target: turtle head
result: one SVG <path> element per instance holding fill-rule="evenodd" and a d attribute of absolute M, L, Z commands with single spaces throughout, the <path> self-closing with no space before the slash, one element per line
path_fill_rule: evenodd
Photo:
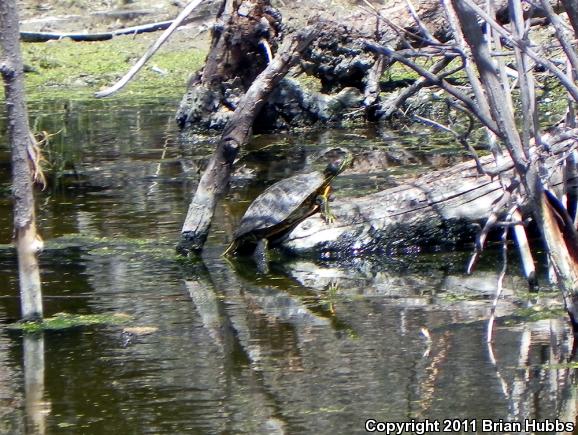
<path fill-rule="evenodd" d="M 350 167 L 353 161 L 353 156 L 348 150 L 341 148 L 335 148 L 336 151 L 340 152 L 340 156 L 330 162 L 324 170 L 324 175 L 333 177 L 336 176 L 349 167 Z"/>

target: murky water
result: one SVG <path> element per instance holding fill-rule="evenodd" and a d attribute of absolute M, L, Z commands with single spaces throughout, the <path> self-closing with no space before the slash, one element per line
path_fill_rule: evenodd
<path fill-rule="evenodd" d="M 218 210 L 203 262 L 184 264 L 174 259 L 174 245 L 192 193 L 212 145 L 209 140 L 193 144 L 179 143 L 173 121 L 174 101 L 153 101 L 122 105 L 105 102 L 40 102 L 30 106 L 36 130 L 53 132 L 51 160 L 62 176 L 38 196 L 40 230 L 48 245 L 41 258 L 46 313 L 126 313 L 133 319 L 126 325 L 87 327 L 26 337 L 0 326 L 0 433 L 125 434 L 364 434 L 366 420 L 392 421 L 466 419 L 487 419 L 522 422 L 526 419 L 576 421 L 577 407 L 573 365 L 565 363 L 571 343 L 564 319 L 523 321 L 515 315 L 530 312 L 538 299 L 560 306 L 556 293 L 530 294 L 512 263 L 493 346 L 485 345 L 485 329 L 499 267 L 492 260 L 472 276 L 463 275 L 467 254 L 440 254 L 332 264 L 293 259 L 273 263 L 269 275 L 259 275 L 250 261 L 227 262 L 219 256 L 245 207 L 264 185 L 308 167 L 319 148 L 344 142 L 369 156 L 360 170 L 373 169 L 371 177 L 352 172 L 336 179 L 337 197 L 383 188 L 395 182 L 396 177 L 426 165 L 448 164 L 459 158 L 451 147 L 432 154 L 430 137 L 368 130 L 322 132 L 257 137 L 244 154 L 226 200 Z M 4 325 L 19 318 L 14 252 L 5 246 L 0 249 L 0 323 Z M 0 244 L 10 243 L 10 204 L 6 192 L 9 178 L 7 141 L 3 137 L 0 143 Z"/>

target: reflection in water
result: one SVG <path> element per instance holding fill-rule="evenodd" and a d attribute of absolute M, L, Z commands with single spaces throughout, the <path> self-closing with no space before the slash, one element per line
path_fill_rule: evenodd
<path fill-rule="evenodd" d="M 407 421 L 411 419 L 486 418 L 518 421 L 525 418 L 576 420 L 575 366 L 566 362 L 570 351 L 569 332 L 563 319 L 524 320 L 519 314 L 539 314 L 538 306 L 554 310 L 561 305 L 557 293 L 527 294 L 524 278 L 508 275 L 497 313 L 495 340 L 490 349 L 485 344 L 485 329 L 497 276 L 495 264 L 482 265 L 473 276 L 464 276 L 465 256 L 450 254 L 365 261 L 354 259 L 342 264 L 276 258 L 268 275 L 257 275 L 252 261 L 228 263 L 219 257 L 245 207 L 266 185 L 307 167 L 320 147 L 346 144 L 364 149 L 369 159 L 357 163 L 357 171 L 371 166 L 377 175 L 369 179 L 353 172 L 336 180 L 338 195 L 395 183 L 395 176 L 428 159 L 440 161 L 394 133 L 356 130 L 256 138 L 243 155 L 230 192 L 218 210 L 203 262 L 184 265 L 174 259 L 174 243 L 194 185 L 212 145 L 210 141 L 189 144 L 179 142 L 172 127 L 173 103 L 138 104 L 129 108 L 111 108 L 100 103 L 73 102 L 74 109 L 64 112 L 56 105 L 42 104 L 32 110 L 41 129 L 53 132 L 66 126 L 56 143 L 66 153 L 63 181 L 40 194 L 40 225 L 47 245 L 41 261 L 47 315 L 62 311 L 85 313 L 117 312 L 132 315 L 131 325 L 83 328 L 22 339 L 19 334 L 0 329 L 0 433 L 44 433 L 342 434 L 364 433 L 364 420 Z M 19 316 L 14 251 L 0 246 L 0 322 L 6 324 Z M 9 198 L 0 197 L 0 244 L 9 242 Z M 7 167 L 8 152 L 0 144 L 0 166 Z M 0 186 L 7 184 L 7 171 L 1 171 Z"/>
<path fill-rule="evenodd" d="M 253 346 L 242 338 L 249 330 L 244 323 L 239 324 L 240 318 L 236 316 L 232 317 L 228 315 L 222 299 L 217 298 L 216 289 L 217 285 L 208 269 L 202 263 L 196 265 L 193 274 L 189 269 L 185 283 L 195 307 L 203 319 L 203 324 L 215 342 L 219 344 L 223 354 L 224 375 L 227 379 L 227 400 L 230 404 L 229 408 L 233 410 L 230 422 L 235 424 L 227 428 L 232 432 L 237 432 L 241 428 L 248 433 L 259 433 L 284 434 L 286 424 L 281 418 L 277 417 L 279 410 L 276 403 L 268 393 L 257 370 L 259 366 L 259 355 L 263 353 L 258 343 Z M 249 378 L 254 385 L 250 397 L 244 397 L 243 390 L 243 384 Z M 244 362 L 241 370 L 235 368 L 235 354 Z M 240 406 L 233 406 L 241 400 Z"/>
<path fill-rule="evenodd" d="M 50 413 L 50 403 L 44 401 L 45 381 L 44 344 L 44 339 L 43 335 L 30 335 L 24 335 L 23 341 L 24 367 L 25 403 L 27 422 L 27 433 L 42 435 L 46 434 L 46 415 Z"/>

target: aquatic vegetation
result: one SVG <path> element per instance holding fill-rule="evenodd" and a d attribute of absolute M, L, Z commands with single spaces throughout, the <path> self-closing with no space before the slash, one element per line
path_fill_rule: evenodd
<path fill-rule="evenodd" d="M 519 318 L 524 321 L 533 322 L 546 319 L 563 318 L 566 314 L 565 309 L 556 307 L 548 308 L 539 305 L 535 305 L 530 307 L 517 309 L 514 313 L 514 316 Z"/>
<path fill-rule="evenodd" d="M 96 325 L 118 325 L 126 323 L 132 319 L 130 315 L 123 313 L 82 314 L 58 313 L 53 316 L 38 322 L 29 321 L 16 323 L 9 326 L 10 329 L 20 330 L 26 333 L 33 333 L 48 330 L 57 330 Z"/>

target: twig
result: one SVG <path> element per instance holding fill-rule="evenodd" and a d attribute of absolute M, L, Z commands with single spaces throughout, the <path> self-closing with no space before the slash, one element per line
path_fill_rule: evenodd
<path fill-rule="evenodd" d="M 366 41 L 365 48 L 373 52 L 384 54 L 414 70 L 423 77 L 427 78 L 432 84 L 440 87 L 453 96 L 464 103 L 467 108 L 485 125 L 486 125 L 497 135 L 501 137 L 501 133 L 494 120 L 485 113 L 480 110 L 476 102 L 457 88 L 453 86 L 443 79 L 397 53 L 396 51 L 389 47 Z"/>
<path fill-rule="evenodd" d="M 384 111 L 383 117 L 387 119 L 412 96 L 419 92 L 424 87 L 428 85 L 429 81 L 425 78 L 421 78 L 408 87 L 403 90 L 391 103 L 387 105 Z M 430 71 L 432 74 L 436 74 L 443 70 L 450 62 L 450 58 L 445 57 L 434 64 Z M 449 73 L 452 74 L 460 70 L 458 69 L 454 69 Z"/>
<path fill-rule="evenodd" d="M 568 59 L 571 64 L 574 71 L 578 71 L 578 55 L 572 45 L 572 42 L 568 38 L 564 31 L 564 27 L 561 20 L 552 8 L 551 3 L 547 0 L 541 0 L 541 4 L 545 11 L 547 16 L 555 30 L 556 36 L 562 47 Z"/>
<path fill-rule="evenodd" d="M 564 73 L 550 60 L 542 57 L 533 50 L 524 42 L 514 37 L 505 29 L 500 25 L 471 0 L 462 0 L 466 4 L 481 17 L 504 38 L 522 50 L 537 63 L 541 65 L 557 77 L 560 82 L 564 85 L 571 94 L 574 100 L 578 102 L 578 87 L 568 79 Z"/>
<path fill-rule="evenodd" d="M 470 127 L 469 131 L 465 134 L 460 134 L 454 130 L 437 122 L 427 118 L 417 115 L 412 116 L 417 120 L 425 124 L 433 127 L 448 133 L 452 134 L 457 141 L 470 153 L 475 162 L 477 170 L 480 175 L 486 175 L 485 171 L 477 153 L 468 141 L 467 138 L 471 129 L 472 125 L 472 121 L 470 118 Z"/>
<path fill-rule="evenodd" d="M 507 241 L 508 227 L 505 227 L 502 233 L 501 241 L 502 245 L 502 268 L 498 278 L 496 292 L 492 305 L 490 316 L 487 327 L 487 331 L 486 342 L 492 342 L 493 328 L 495 321 L 495 312 L 497 307 L 498 301 L 502 293 L 503 289 L 503 280 L 505 276 L 507 269 Z M 511 219 L 511 216 L 515 209 L 514 207 L 508 214 L 507 220 Z"/>
<path fill-rule="evenodd" d="M 386 17 L 370 3 L 366 0 L 361 0 L 370 8 L 370 12 L 376 15 L 382 20 L 390 27 L 403 39 L 403 35 L 406 35 L 415 40 L 429 45 L 436 46 L 447 47 L 447 44 L 440 43 L 438 40 L 425 38 L 402 27 L 394 23 Z"/>
<path fill-rule="evenodd" d="M 486 239 L 489 233 L 496 225 L 496 223 L 501 212 L 510 202 L 513 191 L 518 188 L 519 182 L 514 179 L 504 191 L 503 195 L 500 198 L 495 204 L 483 228 L 480 232 L 477 237 L 475 249 L 468 265 L 466 273 L 471 274 L 479 256 L 484 248 Z"/>
<path fill-rule="evenodd" d="M 431 34 L 418 15 L 411 1 L 412 0 L 405 0 L 410 13 L 416 22 L 422 32 L 428 40 L 433 41 L 439 44 L 441 44 L 441 42 Z"/>

